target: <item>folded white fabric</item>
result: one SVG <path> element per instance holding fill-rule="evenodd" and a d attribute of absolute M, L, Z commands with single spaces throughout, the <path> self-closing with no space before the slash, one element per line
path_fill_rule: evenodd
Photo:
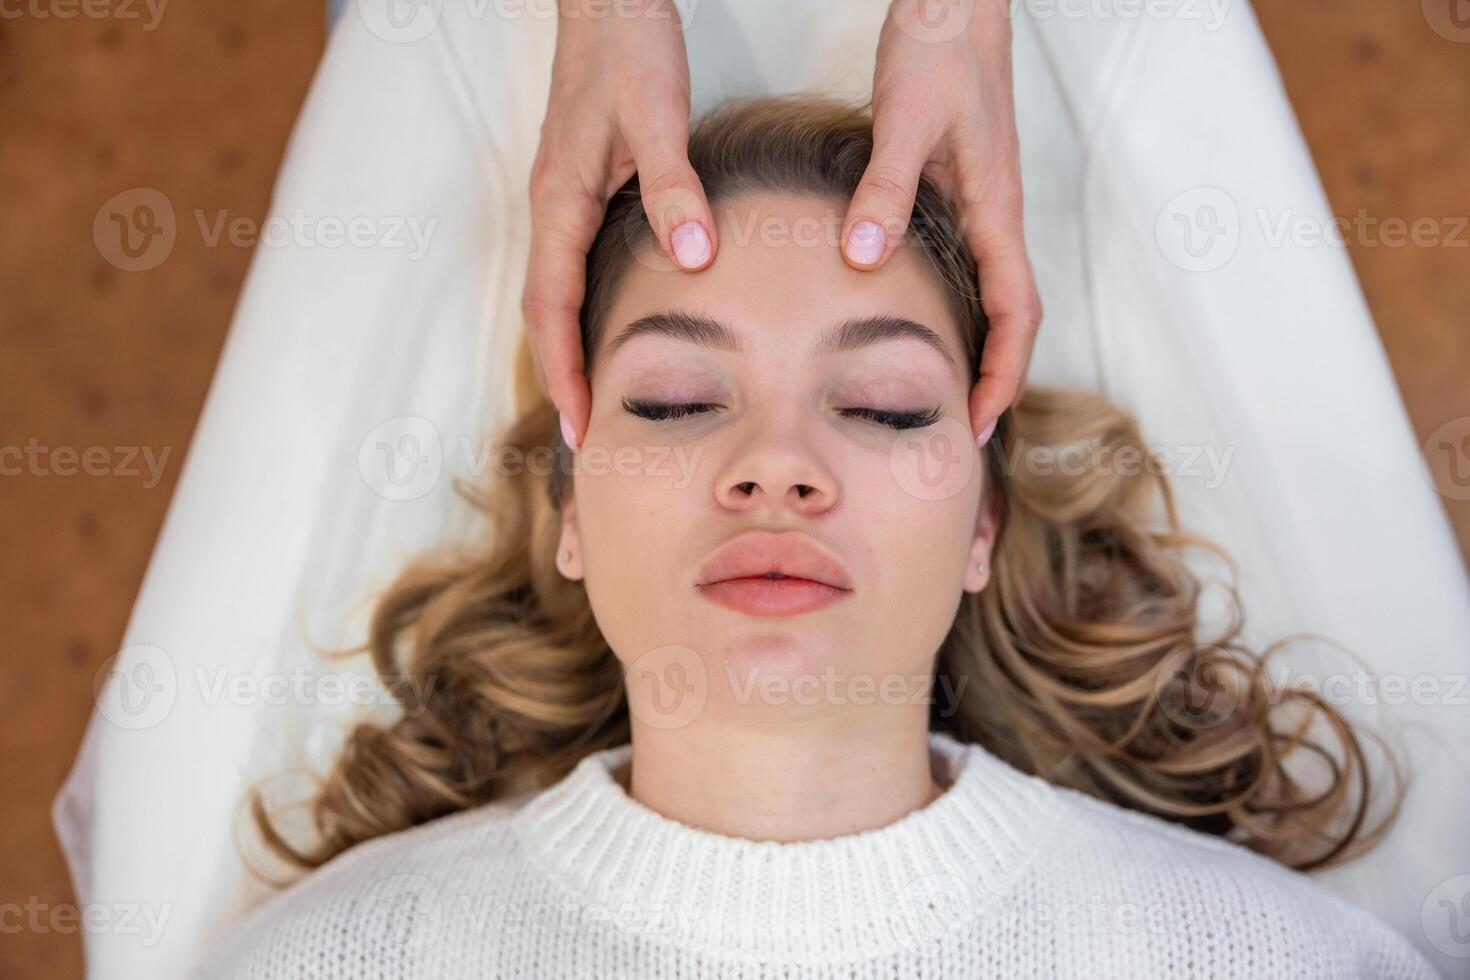
<path fill-rule="evenodd" d="M 340 20 L 292 139 L 271 213 L 299 230 L 259 247 L 196 435 L 123 644 L 54 817 L 83 904 L 143 906 L 159 929 L 86 931 L 91 977 L 178 976 L 217 932 L 265 893 L 243 870 L 235 844 L 241 799 L 252 782 L 302 761 L 323 766 L 350 718 L 391 709 L 360 661 L 326 664 L 315 650 L 360 641 L 368 599 L 411 554 L 472 529 L 472 514 L 453 497 L 452 477 L 480 478 L 491 464 L 485 439 L 510 410 L 508 379 L 528 244 L 527 180 L 545 102 L 555 33 L 554 3 L 529 0 L 360 0 Z M 1253 643 L 1308 629 L 1345 643 L 1360 662 L 1319 644 L 1282 659 L 1286 670 L 1357 702 L 1344 708 L 1395 737 L 1416 778 L 1398 828 L 1375 853 L 1322 879 L 1393 924 L 1447 968 L 1470 951 L 1443 917 L 1470 887 L 1470 840 L 1459 825 L 1470 799 L 1470 691 L 1470 590 L 1345 252 L 1280 232 L 1305 222 L 1322 228 L 1332 217 L 1249 7 L 1220 0 L 1133 5 L 1032 0 L 1015 12 L 1015 65 L 1029 239 L 1047 312 L 1031 379 L 1101 390 L 1133 410 L 1171 463 L 1185 521 L 1235 554 Z M 682 0 L 697 111 L 731 94 L 816 89 L 866 97 L 884 0 Z M 1420 684 L 1417 694 L 1362 695 L 1362 670 Z"/>

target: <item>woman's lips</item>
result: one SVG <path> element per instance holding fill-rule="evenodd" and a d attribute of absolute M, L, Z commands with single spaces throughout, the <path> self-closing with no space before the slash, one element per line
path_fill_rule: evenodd
<path fill-rule="evenodd" d="M 823 583 L 796 577 L 743 577 L 728 579 L 699 586 L 698 591 L 707 599 L 732 610 L 756 616 L 777 617 L 795 616 L 824 608 L 852 594 L 850 590 L 837 588 Z"/>

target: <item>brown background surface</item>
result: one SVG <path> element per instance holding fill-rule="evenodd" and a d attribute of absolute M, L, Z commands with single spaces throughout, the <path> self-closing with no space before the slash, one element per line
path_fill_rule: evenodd
<path fill-rule="evenodd" d="M 133 3 L 138 19 L 38 16 L 29 11 L 61 9 L 55 0 L 6 1 L 0 9 L 26 12 L 0 22 L 0 446 L 24 446 L 32 437 L 50 446 L 141 446 L 169 454 L 163 480 L 149 488 L 144 477 L 0 477 L 0 594 L 7 656 L 0 678 L 0 753 L 5 769 L 0 807 L 0 902 L 57 905 L 75 901 L 49 822 L 49 805 L 72 760 L 91 706 L 92 677 L 118 645 L 216 363 L 250 251 L 181 234 L 168 262 L 145 274 L 122 273 L 101 258 L 92 241 L 92 218 L 111 195 L 138 186 L 158 187 L 181 210 L 262 219 L 286 138 L 319 56 L 324 34 L 321 6 L 308 0 L 238 0 L 169 5 L 152 31 L 146 7 Z M 1260 0 L 1256 6 L 1337 215 L 1447 219 L 1468 214 L 1466 162 L 1470 154 L 1470 43 L 1453 43 L 1430 28 L 1417 0 Z M 1421 441 L 1446 421 L 1470 416 L 1470 249 L 1368 246 L 1355 243 L 1351 253 Z M 0 937 L 0 976 L 64 978 L 82 974 L 77 934 L 25 930 Z M 1463 551 L 1470 552 L 1470 504 L 1446 500 Z"/>

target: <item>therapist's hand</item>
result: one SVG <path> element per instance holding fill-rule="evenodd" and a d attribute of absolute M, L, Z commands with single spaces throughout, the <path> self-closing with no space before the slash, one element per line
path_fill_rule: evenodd
<path fill-rule="evenodd" d="M 521 301 L 542 386 L 563 414 L 563 432 L 572 446 L 580 444 L 591 408 L 579 327 L 579 311 L 585 294 L 585 257 L 603 220 L 608 199 L 635 172 L 639 173 L 642 201 L 662 251 L 684 270 L 707 267 L 717 248 L 714 223 L 702 186 L 687 159 L 690 100 L 690 79 L 682 28 L 673 3 L 620 0 L 616 15 L 591 10 L 576 0 L 561 0 L 548 106 L 530 181 L 532 236 L 530 263 Z"/>
<path fill-rule="evenodd" d="M 970 0 L 954 4 L 942 0 L 894 0 L 882 29 L 877 52 L 873 96 L 875 151 L 841 228 L 846 262 L 859 269 L 878 268 L 887 261 L 908 224 L 921 172 L 928 174 L 955 206 L 966 240 L 977 261 L 983 304 L 991 325 L 981 359 L 980 378 L 970 395 L 971 422 L 982 445 L 1000 414 L 1018 399 L 1041 317 L 1041 306 L 1023 239 L 1022 200 L 1011 71 L 1011 27 L 1006 0 Z"/>

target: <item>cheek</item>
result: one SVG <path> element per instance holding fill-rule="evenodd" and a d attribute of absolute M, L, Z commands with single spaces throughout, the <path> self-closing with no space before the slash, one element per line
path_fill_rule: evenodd
<path fill-rule="evenodd" d="M 678 489 L 676 476 L 663 476 L 624 453 L 621 459 L 593 454 L 579 460 L 575 481 L 578 536 L 583 566 L 583 582 L 592 610 L 605 639 L 625 663 L 666 637 L 680 557 L 675 550 L 692 517 L 686 514 L 692 488 Z"/>
<path fill-rule="evenodd" d="M 848 453 L 842 464 L 848 471 L 843 480 L 843 499 L 858 518 L 857 526 L 882 542 L 882 551 L 911 568 L 916 562 L 927 567 L 931 576 L 950 578 L 961 571 L 974 534 L 984 479 L 981 456 L 967 437 L 946 431 L 947 417 L 934 427 L 898 433 L 885 452 Z"/>
<path fill-rule="evenodd" d="M 978 464 L 963 481 L 916 483 L 902 466 L 886 467 L 852 483 L 849 495 L 854 527 L 869 529 L 864 536 L 878 580 L 874 593 L 884 607 L 870 618 L 875 631 L 876 655 L 888 661 L 884 669 L 924 670 L 950 629 L 964 593 L 964 584 L 981 496 L 982 481 Z"/>

